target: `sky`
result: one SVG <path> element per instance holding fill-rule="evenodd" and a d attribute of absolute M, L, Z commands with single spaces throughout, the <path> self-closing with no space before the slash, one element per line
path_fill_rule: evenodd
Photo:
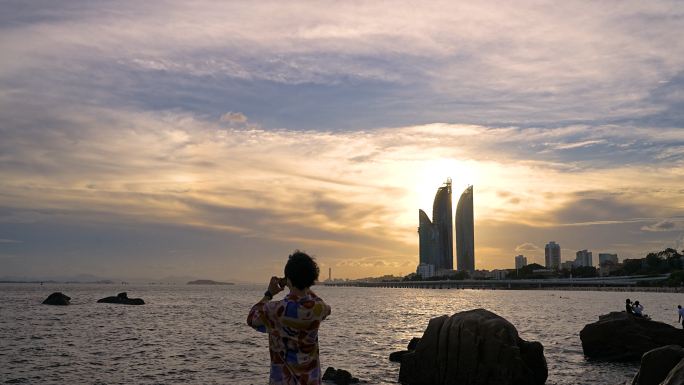
<path fill-rule="evenodd" d="M 620 261 L 669 247 L 684 248 L 684 38 L 684 7 L 680 1 L 590 1 L 556 2 L 534 1 L 320 2 L 34 1 L 1 1 L 0 7 L 0 274 L 36 277 L 83 274 L 105 277 L 154 277 L 190 275 L 206 279 L 267 281 L 271 275 L 281 275 L 288 255 L 298 248 L 316 256 L 324 278 L 352 278 L 411 273 L 418 263 L 418 209 L 431 213 L 433 196 L 447 177 L 453 178 L 454 204 L 467 185 L 474 185 L 475 265 L 478 269 L 513 268 L 516 254 L 543 265 L 545 244 L 553 240 L 561 245 L 562 260 L 573 260 L 577 250 L 618 254 Z"/>

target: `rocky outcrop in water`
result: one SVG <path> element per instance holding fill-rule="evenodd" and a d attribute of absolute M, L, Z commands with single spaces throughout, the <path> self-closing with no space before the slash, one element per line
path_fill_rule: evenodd
<path fill-rule="evenodd" d="M 359 379 L 352 376 L 348 371 L 340 369 L 336 370 L 332 367 L 328 367 L 323 375 L 322 379 L 326 381 L 331 381 L 338 385 L 346 385 L 355 383 L 359 383 Z"/>
<path fill-rule="evenodd" d="M 404 354 L 401 360 L 399 381 L 404 384 L 413 385 L 440 385 L 444 384 L 475 385 L 540 385 L 545 383 L 548 376 L 548 371 L 542 345 L 538 342 L 528 342 L 521 339 L 515 327 L 505 319 L 485 309 L 477 309 L 454 314 L 450 317 L 444 316 L 431 319 L 423 337 L 418 341 L 414 351 Z"/>
<path fill-rule="evenodd" d="M 54 293 L 53 293 L 46 299 L 42 302 L 43 304 L 52 305 L 70 305 L 70 300 L 71 298 L 65 295 L 60 292 L 56 292 Z"/>
<path fill-rule="evenodd" d="M 115 297 L 108 297 L 98 300 L 97 303 L 113 303 L 117 304 L 136 305 L 143 305 L 146 303 L 140 298 L 129 299 L 126 292 L 122 292 L 124 293 L 120 293 Z"/>
<path fill-rule="evenodd" d="M 404 354 L 409 353 L 415 350 L 415 348 L 420 340 L 420 338 L 418 338 L 414 337 L 409 343 L 406 350 L 394 352 L 389 355 L 389 360 L 393 362 L 401 362 L 401 358 Z"/>
<path fill-rule="evenodd" d="M 580 332 L 580 336 L 584 353 L 589 358 L 608 361 L 640 361 L 645 353 L 651 350 L 669 345 L 684 346 L 684 330 L 676 328 L 670 325 L 630 315 L 625 312 L 612 312 L 609 314 L 600 316 L 599 321 L 585 326 Z"/>
<path fill-rule="evenodd" d="M 639 371 L 632 382 L 632 385 L 658 385 L 665 380 L 669 374 L 684 358 L 684 349 L 677 345 L 670 345 L 659 348 L 646 352 L 641 359 L 641 365 Z"/>

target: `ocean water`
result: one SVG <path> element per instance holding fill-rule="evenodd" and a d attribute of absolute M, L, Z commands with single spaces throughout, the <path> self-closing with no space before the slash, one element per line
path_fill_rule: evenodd
<path fill-rule="evenodd" d="M 268 382 L 268 341 L 266 336 L 248 327 L 245 322 L 250 307 L 261 298 L 267 286 L 117 285 L 59 284 L 0 284 L 0 383 L 35 383 L 140 384 L 145 383 L 264 384 Z M 640 301 L 654 318 L 677 326 L 677 304 L 684 302 L 682 294 L 548 291 L 456 290 L 315 287 L 316 293 L 332 306 L 332 316 L 321 324 L 320 339 L 322 367 L 343 368 L 370 384 L 397 384 L 399 364 L 388 361 L 390 352 L 404 349 L 411 338 L 421 336 L 430 318 L 476 308 L 485 308 L 504 317 L 516 326 L 522 339 L 539 341 L 544 345 L 549 371 L 548 384 L 624 384 L 632 379 L 639 364 L 594 363 L 583 358 L 579 332 L 585 324 L 596 321 L 600 314 L 622 310 L 625 298 Z M 95 303 L 100 298 L 116 294 L 125 290 L 131 298 L 143 298 L 146 303 L 143 307 Z M 40 304 L 50 293 L 60 291 L 72 298 L 70 306 L 49 306 Z"/>

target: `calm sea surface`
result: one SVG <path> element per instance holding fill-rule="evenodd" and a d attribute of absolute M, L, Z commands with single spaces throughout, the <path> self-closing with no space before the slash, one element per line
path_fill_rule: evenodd
<path fill-rule="evenodd" d="M 266 336 L 251 329 L 244 323 L 250 307 L 260 299 L 267 286 L 109 285 L 39 284 L 0 284 L 0 383 L 120 383 L 125 384 L 144 383 L 263 384 L 268 382 L 268 342 Z M 404 349 L 412 337 L 421 336 L 430 318 L 476 308 L 484 308 L 503 316 L 515 325 L 523 339 L 540 341 L 544 346 L 549 369 L 548 384 L 623 384 L 631 379 L 639 367 L 635 364 L 590 363 L 583 357 L 579 332 L 585 324 L 597 320 L 600 314 L 622 309 L 626 296 L 644 304 L 646 313 L 658 320 L 677 325 L 677 304 L 684 303 L 682 294 L 545 291 L 450 290 L 315 287 L 316 293 L 332 306 L 332 316 L 322 323 L 320 337 L 322 367 L 343 368 L 371 384 L 397 383 L 399 364 L 388 361 L 390 352 Z M 100 298 L 116 294 L 125 290 L 131 298 L 143 298 L 147 305 L 131 306 L 95 303 Z M 49 306 L 40 304 L 50 293 L 60 291 L 71 297 L 71 306 Z"/>

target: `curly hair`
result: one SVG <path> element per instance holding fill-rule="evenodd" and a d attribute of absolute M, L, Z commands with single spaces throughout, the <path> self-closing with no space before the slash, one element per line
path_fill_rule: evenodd
<path fill-rule="evenodd" d="M 318 278 L 320 273 L 319 267 L 312 257 L 296 249 L 290 256 L 284 270 L 285 276 L 290 279 L 292 285 L 301 290 L 304 290 L 313 285 Z"/>

